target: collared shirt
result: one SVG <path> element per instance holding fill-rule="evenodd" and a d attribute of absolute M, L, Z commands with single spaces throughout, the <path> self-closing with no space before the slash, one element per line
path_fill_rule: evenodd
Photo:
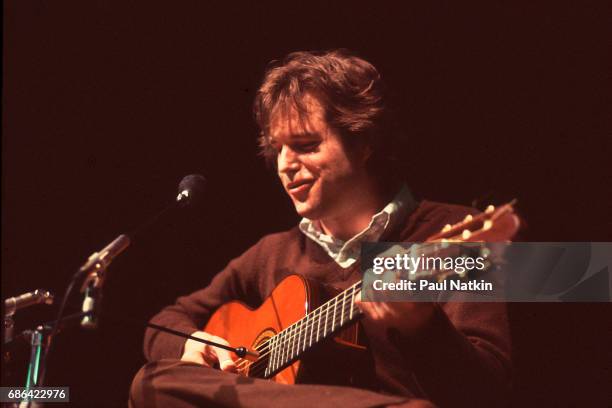
<path fill-rule="evenodd" d="M 375 242 L 379 240 L 384 232 L 394 227 L 397 223 L 402 221 L 409 211 L 415 207 L 415 201 L 410 191 L 406 185 L 403 186 L 391 202 L 386 205 L 382 210 L 373 216 L 368 226 L 362 231 L 347 241 L 340 240 L 324 233 L 319 222 L 303 218 L 299 224 L 299 228 L 304 234 L 322 247 L 336 263 L 343 268 L 347 268 L 354 264 L 359 258 L 361 253 L 361 242 Z"/>

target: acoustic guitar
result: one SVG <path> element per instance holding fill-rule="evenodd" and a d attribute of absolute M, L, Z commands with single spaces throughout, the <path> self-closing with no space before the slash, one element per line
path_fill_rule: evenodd
<path fill-rule="evenodd" d="M 231 345 L 243 345 L 249 347 L 249 355 L 244 358 L 234 357 L 238 372 L 248 377 L 265 378 L 279 383 L 294 384 L 299 375 L 301 358 L 310 350 L 327 339 L 333 338 L 337 342 L 353 348 L 364 348 L 357 341 L 357 330 L 349 330 L 363 314 L 355 305 L 355 299 L 362 287 L 362 281 L 357 282 L 323 304 L 316 304 L 321 295 L 318 283 L 297 275 L 291 275 L 280 282 L 260 307 L 254 310 L 237 301 L 230 302 L 217 309 L 208 322 L 204 331 L 226 339 Z M 460 223 L 445 226 L 440 232 L 428 238 L 425 242 L 443 247 L 446 242 L 508 242 L 516 233 L 519 227 L 519 218 L 514 214 L 512 202 L 496 208 L 490 205 L 482 214 L 469 215 Z M 446 277 L 429 275 L 433 280 Z"/>

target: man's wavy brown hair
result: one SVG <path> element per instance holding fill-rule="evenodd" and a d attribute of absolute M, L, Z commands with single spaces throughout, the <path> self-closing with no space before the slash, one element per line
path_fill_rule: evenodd
<path fill-rule="evenodd" d="M 288 55 L 281 61 L 273 61 L 266 72 L 254 102 L 254 117 L 260 129 L 259 142 L 262 154 L 268 162 L 275 163 L 277 153 L 271 144 L 269 131 L 271 115 L 279 109 L 294 109 L 300 114 L 307 115 L 307 109 L 304 103 L 304 95 L 309 94 L 315 96 L 324 109 L 326 122 L 339 132 L 346 146 L 352 146 L 356 141 L 366 142 L 373 150 L 369 163 L 373 171 L 388 169 L 395 161 L 393 138 L 395 134 L 385 102 L 383 82 L 378 71 L 373 65 L 345 50 L 332 50 L 323 52 L 294 52 Z"/>

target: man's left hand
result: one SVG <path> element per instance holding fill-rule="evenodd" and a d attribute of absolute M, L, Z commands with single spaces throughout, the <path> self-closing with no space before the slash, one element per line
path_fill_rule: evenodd
<path fill-rule="evenodd" d="M 361 296 L 361 291 L 355 297 L 355 304 L 364 312 L 365 316 L 378 325 L 381 325 L 383 329 L 394 328 L 404 335 L 409 335 L 414 333 L 431 319 L 435 310 L 435 303 L 427 302 L 384 302 L 362 301 Z"/>

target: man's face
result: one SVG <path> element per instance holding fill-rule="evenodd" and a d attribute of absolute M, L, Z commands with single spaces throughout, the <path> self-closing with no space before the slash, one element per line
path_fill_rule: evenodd
<path fill-rule="evenodd" d="M 319 220 L 344 215 L 360 197 L 362 183 L 366 175 L 363 154 L 356 151 L 347 151 L 337 131 L 330 127 L 325 120 L 323 108 L 315 98 L 306 96 L 304 100 L 308 112 L 301 118 L 293 108 L 286 112 L 273 114 L 270 129 L 271 141 L 278 151 L 277 161 L 279 177 L 286 191 L 293 202 L 297 212 L 300 216 L 315 220 Z"/>

